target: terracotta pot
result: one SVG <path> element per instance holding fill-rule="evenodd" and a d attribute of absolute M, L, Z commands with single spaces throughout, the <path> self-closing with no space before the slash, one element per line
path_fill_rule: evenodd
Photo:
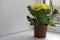
<path fill-rule="evenodd" d="M 47 25 L 42 25 L 38 26 L 35 26 L 34 29 L 34 37 L 41 38 L 45 38 L 46 37 Z"/>

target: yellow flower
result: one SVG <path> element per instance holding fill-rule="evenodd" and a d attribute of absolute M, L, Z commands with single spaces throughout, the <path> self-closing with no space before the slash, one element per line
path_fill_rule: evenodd
<path fill-rule="evenodd" d="M 34 4 L 32 7 L 32 9 L 37 10 L 41 9 L 41 4 Z"/>
<path fill-rule="evenodd" d="M 32 9 L 36 10 L 45 9 L 50 9 L 50 7 L 46 4 L 34 4 L 32 7 Z"/>
<path fill-rule="evenodd" d="M 42 9 L 49 9 L 50 7 L 46 4 L 41 4 Z"/>

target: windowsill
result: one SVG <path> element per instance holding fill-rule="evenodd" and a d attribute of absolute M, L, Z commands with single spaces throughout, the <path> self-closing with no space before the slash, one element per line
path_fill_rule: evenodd
<path fill-rule="evenodd" d="M 60 25 L 58 24 L 57 23 L 56 27 L 54 27 L 48 26 L 48 31 L 51 32 L 60 34 Z"/>
<path fill-rule="evenodd" d="M 60 40 L 60 34 L 53 33 L 49 32 L 47 32 L 46 38 L 34 38 L 34 36 L 33 31 L 25 31 L 27 32 L 18 33 L 16 34 L 3 37 L 1 37 L 1 40 Z"/>

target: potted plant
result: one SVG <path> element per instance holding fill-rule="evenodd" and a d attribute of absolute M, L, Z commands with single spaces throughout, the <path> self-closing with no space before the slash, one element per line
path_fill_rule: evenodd
<path fill-rule="evenodd" d="M 45 38 L 46 36 L 47 27 L 48 25 L 55 26 L 55 22 L 54 24 L 53 19 L 58 12 L 55 8 L 54 11 L 51 12 L 51 9 L 49 5 L 42 3 L 44 4 L 33 4 L 31 7 L 30 5 L 28 6 L 27 7 L 29 11 L 32 15 L 34 18 L 32 18 L 28 16 L 27 17 L 27 18 L 30 23 L 30 25 L 34 25 L 34 37 L 41 38 Z"/>

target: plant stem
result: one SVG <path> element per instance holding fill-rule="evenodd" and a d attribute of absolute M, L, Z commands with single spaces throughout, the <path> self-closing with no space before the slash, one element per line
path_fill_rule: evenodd
<path fill-rule="evenodd" d="M 43 0 L 43 3 L 46 3 L 46 0 Z"/>

